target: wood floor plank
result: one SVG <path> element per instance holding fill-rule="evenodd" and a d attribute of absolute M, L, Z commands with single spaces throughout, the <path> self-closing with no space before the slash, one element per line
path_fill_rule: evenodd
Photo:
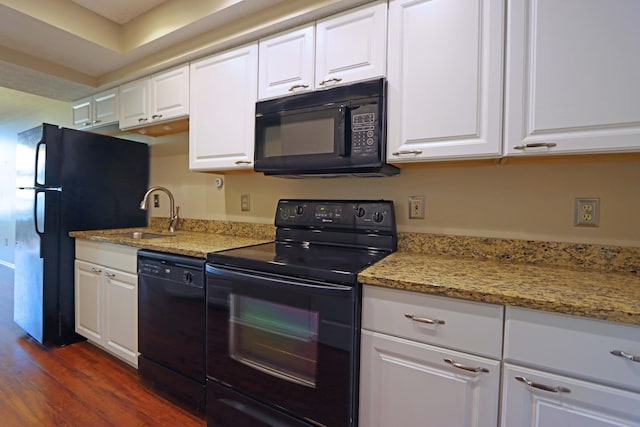
<path fill-rule="evenodd" d="M 0 265 L 0 426 L 7 427 L 42 426 L 133 426 L 160 426 L 203 427 L 207 424 L 203 419 L 164 399 L 143 386 L 135 369 L 87 342 L 81 342 L 63 347 L 44 347 L 26 335 L 13 321 L 13 279 L 11 270 Z"/>

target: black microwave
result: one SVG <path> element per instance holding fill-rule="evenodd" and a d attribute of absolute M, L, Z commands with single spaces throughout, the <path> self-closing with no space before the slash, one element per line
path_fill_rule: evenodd
<path fill-rule="evenodd" d="M 373 80 L 280 98 L 256 102 L 254 170 L 269 175 L 289 177 L 356 175 L 363 176 L 383 176 L 398 175 L 398 167 L 386 164 L 386 107 L 385 102 L 386 82 L 384 78 Z"/>

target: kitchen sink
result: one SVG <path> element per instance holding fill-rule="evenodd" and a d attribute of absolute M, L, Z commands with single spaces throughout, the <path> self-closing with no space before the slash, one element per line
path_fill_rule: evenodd
<path fill-rule="evenodd" d="M 175 237 L 175 235 L 173 234 L 142 232 L 135 231 L 135 232 L 118 233 L 117 235 L 120 236 L 135 239 L 149 239 L 160 238 Z"/>

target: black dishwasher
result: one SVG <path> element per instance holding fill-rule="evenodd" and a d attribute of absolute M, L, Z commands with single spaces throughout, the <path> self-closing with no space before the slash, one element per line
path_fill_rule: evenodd
<path fill-rule="evenodd" d="M 206 375 L 205 364 L 205 330 L 206 320 L 204 259 L 144 250 L 139 250 L 138 255 L 138 323 L 139 375 L 145 384 L 160 394 L 193 411 L 203 413 L 206 405 L 205 386 Z"/>

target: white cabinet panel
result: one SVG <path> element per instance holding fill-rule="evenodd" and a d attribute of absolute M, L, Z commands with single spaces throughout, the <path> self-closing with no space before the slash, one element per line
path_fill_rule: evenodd
<path fill-rule="evenodd" d="M 476 0 L 471 2 L 464 0 L 439 1 L 417 0 L 391 0 L 389 6 L 388 92 L 388 141 L 387 160 L 393 163 L 438 160 L 500 157 L 501 150 L 503 18 L 504 0 Z"/>
<path fill-rule="evenodd" d="M 459 426 L 492 427 L 497 424 L 498 416 L 500 361 L 476 357 L 416 342 L 364 330 L 362 334 L 362 348 L 359 425 L 370 427 L 409 426 Z M 445 359 L 480 371 L 473 372 L 451 366 Z"/>
<path fill-rule="evenodd" d="M 285 95 L 313 89 L 314 74 L 315 36 L 315 29 L 312 24 L 289 32 L 264 39 L 259 42 L 260 57 L 259 62 L 259 87 L 258 97 L 262 99 Z"/>
<path fill-rule="evenodd" d="M 503 379 L 503 401 L 501 419 L 501 427 L 556 427 L 560 426 L 593 427 L 609 427 L 640 426 L 640 394 L 612 388 L 531 369 L 505 364 Z M 527 385 L 524 381 L 529 381 L 531 385 Z"/>
<path fill-rule="evenodd" d="M 119 118 L 119 88 L 114 88 L 80 100 L 76 101 L 72 104 L 72 118 L 74 127 L 78 129 L 88 129 L 118 122 Z"/>
<path fill-rule="evenodd" d="M 211 170 L 218 171 L 242 169 L 252 169 L 254 157 L 255 104 L 257 96 L 258 50 L 256 43 L 248 46 L 219 54 L 191 64 L 191 77 L 192 87 L 190 128 L 189 137 L 189 167 L 193 170 Z"/>
<path fill-rule="evenodd" d="M 387 11 L 387 2 L 380 2 L 376 4 L 328 18 L 317 22 L 316 29 L 315 88 L 330 87 L 337 83 L 341 84 L 378 77 L 382 77 L 386 75 Z"/>
<path fill-rule="evenodd" d="M 134 81 L 120 86 L 120 129 L 139 127 L 159 122 L 181 118 L 189 115 L 189 66 L 185 65 L 174 69 L 145 78 Z"/>
<path fill-rule="evenodd" d="M 505 127 L 505 154 L 511 156 L 640 151 L 640 86 L 637 79 L 640 74 L 640 3 L 633 0 L 610 1 L 606 0 L 511 0 L 509 4 L 507 41 Z"/>
<path fill-rule="evenodd" d="M 115 270 L 107 270 L 104 293 L 105 315 L 105 343 L 112 351 L 121 355 L 131 361 L 137 363 L 137 347 L 138 343 L 137 318 L 138 309 L 137 280 L 136 275 Z"/>
<path fill-rule="evenodd" d="M 157 121 L 186 116 L 189 114 L 189 66 L 185 66 L 160 74 L 153 76 L 150 81 L 151 117 L 152 121 Z"/>
<path fill-rule="evenodd" d="M 75 262 L 75 282 L 76 332 L 85 337 L 97 342 L 102 340 L 103 325 L 102 324 L 102 311 L 100 293 L 100 288 L 102 270 L 98 266 L 77 260 Z"/>
<path fill-rule="evenodd" d="M 322 20 L 312 24 L 260 40 L 259 81 L 258 99 L 265 99 L 318 89 L 384 76 L 386 67 L 386 47 L 387 5 L 386 1 L 379 1 Z"/>
<path fill-rule="evenodd" d="M 137 278 L 137 248 L 94 242 L 78 239 L 76 243 L 75 282 L 75 331 L 98 346 L 137 368 L 138 351 L 137 328 L 138 319 Z"/>

